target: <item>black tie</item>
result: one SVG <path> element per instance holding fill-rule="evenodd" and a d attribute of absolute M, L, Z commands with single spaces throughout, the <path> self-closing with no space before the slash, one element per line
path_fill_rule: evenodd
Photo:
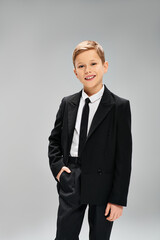
<path fill-rule="evenodd" d="M 85 106 L 84 104 L 81 120 L 80 130 L 79 143 L 78 151 L 78 155 L 79 157 L 82 150 L 84 144 L 87 136 L 88 118 L 89 114 L 89 107 L 88 102 L 89 104 L 90 100 L 91 99 L 87 98 L 85 100 Z"/>

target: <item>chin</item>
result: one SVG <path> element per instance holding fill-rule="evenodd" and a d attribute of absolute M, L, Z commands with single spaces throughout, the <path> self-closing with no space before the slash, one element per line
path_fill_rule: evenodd
<path fill-rule="evenodd" d="M 82 84 L 88 88 L 98 87 L 97 86 L 101 83 L 93 82 L 90 82 Z"/>
<path fill-rule="evenodd" d="M 84 87 L 88 88 L 92 88 L 95 87 L 95 84 L 88 83 L 90 84 L 84 84 L 83 83 Z"/>

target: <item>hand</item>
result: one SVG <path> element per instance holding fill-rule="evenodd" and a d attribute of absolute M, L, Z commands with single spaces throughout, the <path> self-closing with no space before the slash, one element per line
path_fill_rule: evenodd
<path fill-rule="evenodd" d="M 63 171 L 65 171 L 69 173 L 72 171 L 68 168 L 69 167 L 63 166 L 59 172 L 56 177 L 59 182 L 60 176 L 61 175 Z"/>
<path fill-rule="evenodd" d="M 110 221 L 113 221 L 119 218 L 122 214 L 123 210 L 123 206 L 118 205 L 110 203 L 108 203 L 106 208 L 105 210 L 105 214 L 103 215 L 107 216 L 109 212 L 110 209 L 110 214 L 106 219 Z"/>

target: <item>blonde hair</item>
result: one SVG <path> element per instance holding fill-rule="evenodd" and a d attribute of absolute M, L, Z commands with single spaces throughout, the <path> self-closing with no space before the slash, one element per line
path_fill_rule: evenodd
<path fill-rule="evenodd" d="M 83 52 L 91 49 L 95 49 L 100 58 L 103 64 L 105 62 L 105 58 L 104 51 L 102 47 L 98 42 L 90 40 L 85 40 L 87 41 L 80 42 L 76 47 L 73 52 L 72 59 L 74 67 L 75 67 L 75 60 L 78 55 Z"/>

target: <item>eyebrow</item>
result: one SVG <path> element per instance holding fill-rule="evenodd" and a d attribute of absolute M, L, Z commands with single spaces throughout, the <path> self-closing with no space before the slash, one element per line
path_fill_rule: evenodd
<path fill-rule="evenodd" d="M 96 61 L 96 59 L 91 59 L 93 60 L 89 60 L 92 61 Z M 81 64 L 83 62 L 79 62 L 76 64 Z"/>

